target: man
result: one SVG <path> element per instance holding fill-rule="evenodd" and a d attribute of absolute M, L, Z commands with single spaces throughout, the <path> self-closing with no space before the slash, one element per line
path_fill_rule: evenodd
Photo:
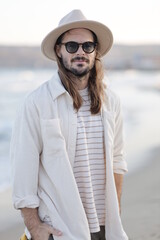
<path fill-rule="evenodd" d="M 103 70 L 100 58 L 108 52 L 113 42 L 112 34 L 108 27 L 98 22 L 87 20 L 80 10 L 73 10 L 61 20 L 58 27 L 48 34 L 42 43 L 42 51 L 45 56 L 57 62 L 58 70 L 52 79 L 27 96 L 17 119 L 12 139 L 11 154 L 13 165 L 13 201 L 16 209 L 20 209 L 26 226 L 26 235 L 28 239 L 39 240 L 57 239 L 68 240 L 86 240 L 93 239 L 120 240 L 128 239 L 122 227 L 120 216 L 120 201 L 122 188 L 123 174 L 127 170 L 123 155 L 122 119 L 119 99 L 105 85 L 103 78 Z"/>

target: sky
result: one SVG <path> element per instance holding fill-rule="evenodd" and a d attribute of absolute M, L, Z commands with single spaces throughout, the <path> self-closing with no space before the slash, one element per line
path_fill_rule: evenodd
<path fill-rule="evenodd" d="M 47 0 L 0 0 L 0 45 L 40 45 L 44 37 L 52 30 L 57 27 L 59 22 L 62 17 L 74 9 L 81 9 L 86 17 L 91 20 L 99 21 L 108 26 L 111 30 L 113 34 L 115 43 L 122 44 L 160 44 L 160 0 L 96 0 Z"/>

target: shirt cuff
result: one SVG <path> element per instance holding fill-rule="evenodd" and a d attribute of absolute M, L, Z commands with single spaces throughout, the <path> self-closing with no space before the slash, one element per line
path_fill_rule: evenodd
<path fill-rule="evenodd" d="M 30 195 L 23 198 L 17 197 L 14 196 L 13 199 L 13 201 L 15 209 L 26 208 L 24 207 L 29 208 L 37 208 L 39 205 L 39 200 L 38 196 L 32 195 Z"/>
<path fill-rule="evenodd" d="M 119 174 L 123 174 L 127 172 L 128 172 L 127 163 L 125 161 L 117 162 L 119 161 L 115 162 L 114 161 L 113 168 L 113 172 Z"/>

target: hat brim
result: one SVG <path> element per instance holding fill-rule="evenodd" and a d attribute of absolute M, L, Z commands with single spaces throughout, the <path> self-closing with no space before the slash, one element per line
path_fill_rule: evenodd
<path fill-rule="evenodd" d="M 109 28 L 101 23 L 95 21 L 87 20 L 82 20 L 84 21 L 79 21 L 66 24 L 62 26 L 56 28 L 47 35 L 42 42 L 41 47 L 41 49 L 44 55 L 48 58 L 52 60 L 56 61 L 56 55 L 54 49 L 55 44 L 59 36 L 65 32 L 71 29 L 78 28 L 83 28 L 88 29 L 92 31 L 96 34 L 98 41 L 98 52 L 100 53 L 101 57 L 105 55 L 110 49 L 113 43 L 113 37 L 112 33 Z"/>

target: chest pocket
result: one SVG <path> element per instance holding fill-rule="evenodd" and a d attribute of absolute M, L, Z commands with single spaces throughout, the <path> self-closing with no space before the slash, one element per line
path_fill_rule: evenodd
<path fill-rule="evenodd" d="M 41 119 L 40 124 L 41 122 L 41 129 L 43 145 L 43 150 L 42 155 L 43 153 L 44 157 L 47 157 L 47 162 L 50 158 L 50 156 L 53 160 L 53 156 L 56 157 L 61 156 L 61 155 L 63 151 L 66 147 L 65 144 L 65 140 L 63 136 L 61 131 L 60 120 L 59 118 L 54 118 L 56 119 Z"/>

